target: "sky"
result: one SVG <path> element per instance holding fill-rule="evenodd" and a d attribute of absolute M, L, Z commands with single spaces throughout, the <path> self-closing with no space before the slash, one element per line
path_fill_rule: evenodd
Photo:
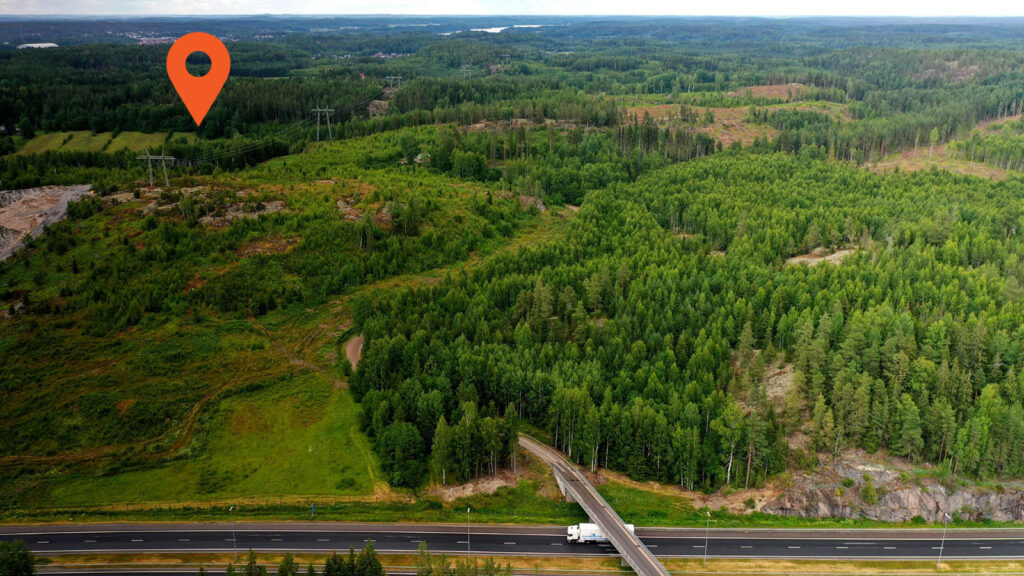
<path fill-rule="evenodd" d="M 501 15 L 505 14 L 568 15 L 725 15 L 780 16 L 837 15 L 868 16 L 1024 16 L 1024 3 L 1005 0 L 983 0 L 972 2 L 945 0 L 859 0 L 855 2 L 823 2 L 819 0 L 636 0 L 627 2 L 617 0 L 298 0 L 0 0 L 0 15 L 196 15 L 219 14 L 418 14 Z"/>

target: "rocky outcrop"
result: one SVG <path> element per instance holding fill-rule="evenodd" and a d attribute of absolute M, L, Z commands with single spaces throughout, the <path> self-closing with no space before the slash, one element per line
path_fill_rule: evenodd
<path fill-rule="evenodd" d="M 941 523 L 945 514 L 971 520 L 1024 521 L 1024 487 L 1016 486 L 989 488 L 944 485 L 933 478 L 911 480 L 910 474 L 897 468 L 865 463 L 865 454 L 854 451 L 812 473 L 799 474 L 779 496 L 768 502 L 761 508 L 763 512 L 782 515 L 821 518 L 831 517 L 864 518 L 889 522 L 909 522 L 919 517 L 929 522 Z M 879 498 L 874 505 L 864 501 L 860 494 L 866 482 L 865 475 L 869 476 Z"/>

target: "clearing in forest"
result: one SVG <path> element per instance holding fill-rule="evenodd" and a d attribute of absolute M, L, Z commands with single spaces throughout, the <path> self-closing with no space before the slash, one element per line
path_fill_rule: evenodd
<path fill-rule="evenodd" d="M 799 100 L 802 96 L 805 86 L 798 83 L 783 83 L 779 84 L 763 85 L 745 87 L 733 92 L 730 92 L 726 95 L 732 97 L 743 96 L 749 96 L 755 98 L 781 99 L 790 101 Z"/>
<path fill-rule="evenodd" d="M 943 143 L 931 148 L 924 143 L 915 149 L 909 149 L 866 164 L 865 167 L 877 173 L 883 173 L 895 171 L 917 171 L 935 168 L 959 174 L 988 178 L 998 182 L 1004 180 L 1010 176 L 1010 171 L 987 164 L 957 157 L 949 148 L 949 143 Z M 1022 115 L 1016 115 L 979 122 L 975 128 L 982 136 L 1006 123 L 1020 120 Z"/>
<path fill-rule="evenodd" d="M 830 254 L 826 254 L 822 248 L 818 248 L 807 254 L 795 256 L 787 259 L 787 264 L 794 265 L 805 264 L 809 266 L 814 266 L 823 262 L 831 264 L 837 264 L 856 251 L 853 249 L 847 249 L 839 250 Z"/>

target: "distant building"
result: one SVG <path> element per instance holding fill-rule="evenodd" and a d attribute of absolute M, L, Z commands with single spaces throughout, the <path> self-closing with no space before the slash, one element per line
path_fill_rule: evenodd
<path fill-rule="evenodd" d="M 50 48 L 54 48 L 58 47 L 58 44 L 52 43 L 28 43 L 17 46 L 17 49 L 27 49 L 31 48 L 38 49 Z"/>

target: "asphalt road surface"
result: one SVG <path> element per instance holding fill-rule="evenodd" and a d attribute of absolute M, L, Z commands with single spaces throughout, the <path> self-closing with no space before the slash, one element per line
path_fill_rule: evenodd
<path fill-rule="evenodd" d="M 424 542 L 432 553 L 465 554 L 488 556 L 506 555 L 601 556 L 618 554 L 610 544 L 567 544 L 564 527 L 522 526 L 471 526 L 468 538 L 465 526 L 441 525 L 383 525 L 319 523 L 298 523 L 232 524 L 184 524 L 0 526 L 0 540 L 22 539 L 33 552 L 43 555 L 112 553 L 167 553 L 232 552 L 237 542 L 238 551 L 345 552 L 351 547 L 358 550 L 371 539 L 379 552 L 414 552 Z M 708 534 L 708 558 L 936 559 L 941 543 L 941 531 L 855 530 L 737 530 L 715 529 Z M 949 530 L 943 552 L 943 559 L 1024 559 L 1024 530 Z M 704 529 L 637 529 L 637 534 L 653 553 L 662 557 L 700 557 L 704 556 Z"/>

